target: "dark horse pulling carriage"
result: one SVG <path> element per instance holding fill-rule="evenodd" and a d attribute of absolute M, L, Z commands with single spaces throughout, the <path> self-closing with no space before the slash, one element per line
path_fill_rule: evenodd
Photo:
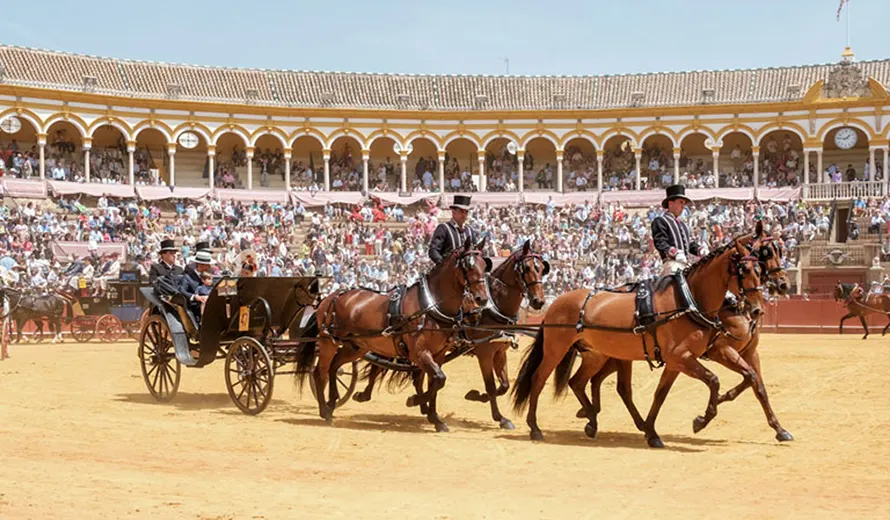
<path fill-rule="evenodd" d="M 286 365 L 294 363 L 301 344 L 309 339 L 302 337 L 303 330 L 314 328 L 313 306 L 318 303 L 320 287 L 323 277 L 241 278 L 223 277 L 215 283 L 200 320 L 192 314 L 183 295 L 164 296 L 149 288 L 143 288 L 141 292 L 150 305 L 148 316 L 143 324 L 139 342 L 139 354 L 143 377 L 150 393 L 157 401 L 170 401 L 176 396 L 181 378 L 181 365 L 199 368 L 224 358 L 226 387 L 233 402 L 244 413 L 254 415 L 263 411 L 271 400 L 275 375 L 293 372 L 280 370 Z M 341 371 L 338 380 L 349 394 L 355 386 L 355 367 L 350 371 Z"/>

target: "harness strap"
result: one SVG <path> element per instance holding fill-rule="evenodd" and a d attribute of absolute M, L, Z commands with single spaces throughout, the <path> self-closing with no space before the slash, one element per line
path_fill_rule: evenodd
<path fill-rule="evenodd" d="M 596 289 L 592 289 L 588 294 L 585 299 L 580 311 L 578 320 L 576 326 L 577 332 L 582 332 L 585 327 L 583 321 L 587 305 L 592 296 L 597 293 Z"/>

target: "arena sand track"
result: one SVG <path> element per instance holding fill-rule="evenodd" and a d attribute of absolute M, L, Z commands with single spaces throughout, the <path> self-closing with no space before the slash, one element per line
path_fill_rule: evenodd
<path fill-rule="evenodd" d="M 614 390 L 614 375 L 606 384 L 600 437 L 592 442 L 582 434 L 583 421 L 573 418 L 577 405 L 573 396 L 554 403 L 548 388 L 539 418 L 548 442 L 530 443 L 523 419 L 510 412 L 519 429 L 505 433 L 488 420 L 488 407 L 464 401 L 463 393 L 480 385 L 475 359 L 463 358 L 446 367 L 450 378 L 440 405 L 453 432 L 441 435 L 403 404 L 408 393 L 393 395 L 384 390 L 369 404 L 351 402 L 338 411 L 335 428 L 322 425 L 308 390 L 300 398 L 289 376 L 278 377 L 273 404 L 259 417 L 244 417 L 230 402 L 223 385 L 222 363 L 184 371 L 179 395 L 173 404 L 158 405 L 148 396 L 139 371 L 135 343 L 11 347 L 12 358 L 0 364 L 0 517 L 5 518 L 362 518 L 556 518 L 890 518 L 890 404 L 886 366 L 887 340 L 876 336 L 867 341 L 851 336 L 767 336 L 762 347 L 769 393 L 779 417 L 797 440 L 779 446 L 751 392 L 723 407 L 714 423 L 698 436 L 691 433 L 692 418 L 703 410 L 707 395 L 703 385 L 681 376 L 663 410 L 658 427 L 668 447 L 661 451 L 649 449 L 634 428 Z M 637 363 L 635 388 L 638 405 L 647 410 L 658 374 Z M 718 368 L 723 388 L 739 381 L 736 376 Z M 520 352 L 510 352 L 511 374 L 516 373 Z"/>

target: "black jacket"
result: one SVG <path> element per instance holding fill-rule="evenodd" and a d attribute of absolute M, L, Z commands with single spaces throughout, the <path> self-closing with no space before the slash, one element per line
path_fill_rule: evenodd
<path fill-rule="evenodd" d="M 477 235 L 470 227 L 465 225 L 462 230 L 458 230 L 457 224 L 452 220 L 451 222 L 439 224 L 435 230 L 431 239 L 428 253 L 430 258 L 435 264 L 439 264 L 445 258 L 453 251 L 458 248 L 463 247 L 468 241 L 473 244 L 478 240 Z"/>
<path fill-rule="evenodd" d="M 150 267 L 149 274 L 149 283 L 154 284 L 157 278 L 169 274 L 174 275 L 182 275 L 184 271 L 181 267 L 175 265 L 171 268 L 166 265 L 163 261 L 154 264 Z"/>
<path fill-rule="evenodd" d="M 677 253 L 682 252 L 686 255 L 693 254 L 698 255 L 701 249 L 699 244 L 692 242 L 690 232 L 686 223 L 676 218 L 666 210 L 663 214 L 653 220 L 651 225 L 653 242 L 656 249 L 660 255 L 662 260 L 675 257 Z"/>

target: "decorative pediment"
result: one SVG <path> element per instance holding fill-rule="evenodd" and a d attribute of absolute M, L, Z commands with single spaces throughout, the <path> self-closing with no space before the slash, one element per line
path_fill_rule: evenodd
<path fill-rule="evenodd" d="M 822 88 L 822 97 L 826 99 L 849 98 L 870 97 L 872 93 L 868 83 L 868 79 L 859 67 L 850 60 L 844 60 L 839 63 L 830 73 Z"/>

